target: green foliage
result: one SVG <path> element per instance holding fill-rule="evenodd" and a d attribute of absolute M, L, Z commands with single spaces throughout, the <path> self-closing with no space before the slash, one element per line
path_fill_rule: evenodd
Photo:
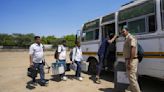
<path fill-rule="evenodd" d="M 48 37 L 42 36 L 41 39 L 42 43 L 45 44 L 53 44 L 54 42 L 57 38 L 54 36 L 46 36 Z"/>
<path fill-rule="evenodd" d="M 33 42 L 34 34 L 14 34 L 10 35 L 6 34 L 0 34 L 0 45 L 7 46 L 20 46 L 21 47 L 28 46 Z"/>
<path fill-rule="evenodd" d="M 43 44 L 47 44 L 47 40 L 45 36 L 42 36 L 41 41 Z"/>
<path fill-rule="evenodd" d="M 35 35 L 31 33 L 32 34 L 15 34 L 11 35 L 13 38 L 14 43 L 15 41 L 15 46 L 20 46 L 21 47 L 28 46 L 34 42 L 34 37 Z"/>
<path fill-rule="evenodd" d="M 47 44 L 53 44 L 54 40 L 55 42 L 56 37 L 52 36 L 48 36 L 46 37 L 47 41 Z"/>
<path fill-rule="evenodd" d="M 0 45 L 4 45 L 2 44 L 9 45 L 14 45 L 13 38 L 13 37 L 7 34 L 0 34 Z"/>
<path fill-rule="evenodd" d="M 72 34 L 73 35 L 68 35 L 64 36 L 64 38 L 67 42 L 67 46 L 70 48 L 74 47 L 75 46 L 75 42 L 76 36 Z"/>
<path fill-rule="evenodd" d="M 15 33 L 10 35 L 8 34 L 0 34 L 0 45 L 7 46 L 12 46 L 25 47 L 29 47 L 33 42 L 34 44 L 34 39 L 35 35 L 31 33 L 29 34 L 23 34 Z M 41 39 L 42 43 L 45 44 L 52 44 L 54 48 L 55 47 L 57 47 L 60 43 L 61 45 L 61 43 L 64 38 L 67 42 L 67 46 L 71 48 L 76 44 L 74 44 L 76 36 L 72 34 L 73 35 L 67 35 L 61 38 L 57 38 L 54 36 L 42 36 Z"/>
<path fill-rule="evenodd" d="M 54 39 L 53 46 L 55 49 L 60 43 L 61 45 L 61 43 L 63 39 L 64 38 L 57 38 L 55 41 Z"/>

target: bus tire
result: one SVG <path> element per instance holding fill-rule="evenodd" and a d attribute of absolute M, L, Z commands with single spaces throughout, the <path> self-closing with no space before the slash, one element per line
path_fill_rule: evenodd
<path fill-rule="evenodd" d="M 88 74 L 95 75 L 96 75 L 97 71 L 97 60 L 93 58 L 94 59 L 90 59 L 89 61 Z"/>

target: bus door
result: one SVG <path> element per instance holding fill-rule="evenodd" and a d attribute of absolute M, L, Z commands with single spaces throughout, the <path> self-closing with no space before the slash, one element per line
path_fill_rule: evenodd
<path fill-rule="evenodd" d="M 105 59 L 104 60 L 103 64 L 104 68 L 109 70 L 113 70 L 114 63 L 116 59 L 116 43 L 114 40 L 114 42 L 110 44 L 109 42 L 108 45 L 106 49 Z M 110 23 L 112 24 L 107 24 L 102 26 L 102 38 L 112 39 L 114 37 L 115 33 L 115 23 Z"/>

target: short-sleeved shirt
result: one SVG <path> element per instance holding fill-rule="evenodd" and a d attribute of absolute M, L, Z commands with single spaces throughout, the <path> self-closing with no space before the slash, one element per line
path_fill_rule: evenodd
<path fill-rule="evenodd" d="M 123 49 L 123 54 L 125 58 L 130 58 L 131 54 L 130 56 L 131 52 L 131 47 L 136 47 L 136 52 L 134 57 L 137 57 L 137 39 L 134 37 L 136 36 L 134 36 L 129 33 L 126 37 Z"/>
<path fill-rule="evenodd" d="M 82 51 L 81 47 L 77 47 L 77 46 L 73 48 L 73 52 L 72 59 L 74 61 L 82 61 L 83 60 Z"/>
<path fill-rule="evenodd" d="M 60 60 L 66 60 L 66 47 L 62 45 L 59 45 L 58 47 L 59 59 Z"/>
<path fill-rule="evenodd" d="M 35 43 L 31 45 L 29 49 L 29 54 L 32 55 L 32 59 L 34 63 L 42 63 L 43 57 L 44 59 L 43 49 L 43 45 L 42 44 L 38 45 L 39 44 Z"/>

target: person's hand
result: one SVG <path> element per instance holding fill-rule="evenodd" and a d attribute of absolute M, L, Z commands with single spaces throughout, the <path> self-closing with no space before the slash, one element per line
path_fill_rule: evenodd
<path fill-rule="evenodd" d="M 108 43 L 112 43 L 113 41 L 112 40 L 108 40 Z"/>
<path fill-rule="evenodd" d="M 130 70 L 131 70 L 131 68 L 130 64 L 128 64 L 127 69 Z"/>
<path fill-rule="evenodd" d="M 128 62 L 127 69 L 130 70 L 131 70 L 131 65 L 130 64 L 131 60 L 128 60 Z"/>
<path fill-rule="evenodd" d="M 74 62 L 75 61 L 71 61 L 72 65 Z"/>

